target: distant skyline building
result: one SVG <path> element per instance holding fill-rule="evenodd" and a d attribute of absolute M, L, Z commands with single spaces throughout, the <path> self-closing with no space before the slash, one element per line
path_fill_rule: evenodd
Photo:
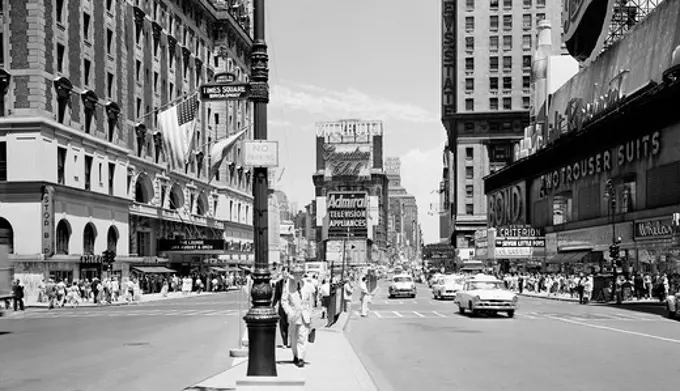
<path fill-rule="evenodd" d="M 391 249 L 391 257 L 414 259 L 419 255 L 420 229 L 417 203 L 415 196 L 408 193 L 401 183 L 401 161 L 399 157 L 385 157 L 384 170 L 389 181 L 388 190 L 389 207 L 388 212 L 388 239 Z"/>

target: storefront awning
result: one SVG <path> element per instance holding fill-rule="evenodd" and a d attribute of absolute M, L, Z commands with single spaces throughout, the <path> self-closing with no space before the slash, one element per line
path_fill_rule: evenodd
<path fill-rule="evenodd" d="M 576 263 L 581 260 L 585 257 L 590 254 L 590 251 L 572 251 L 568 252 L 561 252 L 554 256 L 548 263 L 559 264 Z"/>
<path fill-rule="evenodd" d="M 151 266 L 147 267 L 143 267 L 139 266 L 141 267 L 133 267 L 134 270 L 144 273 L 176 273 L 176 271 L 175 270 L 164 267 L 157 267 Z"/>

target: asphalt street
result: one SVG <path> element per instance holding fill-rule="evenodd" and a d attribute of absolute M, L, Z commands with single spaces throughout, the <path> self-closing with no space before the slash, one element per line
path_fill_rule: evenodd
<path fill-rule="evenodd" d="M 519 310 L 513 319 L 500 315 L 492 317 L 459 315 L 453 301 L 435 301 L 427 285 L 419 285 L 416 299 L 386 299 L 387 282 L 381 281 L 366 318 L 361 318 L 353 311 L 347 330 L 350 341 L 381 391 L 421 390 L 426 391 L 546 390 L 559 391 L 638 391 L 647 389 L 664 390 L 677 389 L 680 369 L 680 322 L 665 319 L 655 306 L 637 306 L 635 310 L 605 306 L 597 306 L 521 297 Z"/>
<path fill-rule="evenodd" d="M 46 309 L 30 309 L 23 313 L 10 313 L 8 317 L 0 318 L 0 390 L 22 391 L 53 390 L 58 391 L 133 390 L 138 391 L 177 390 L 200 381 L 226 369 L 231 365 L 229 350 L 237 345 L 239 340 L 239 292 L 230 292 L 206 297 L 185 298 L 123 306 L 105 307 Z"/>

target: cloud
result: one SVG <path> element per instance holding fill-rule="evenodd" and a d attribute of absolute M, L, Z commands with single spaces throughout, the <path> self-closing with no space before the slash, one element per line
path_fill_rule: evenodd
<path fill-rule="evenodd" d="M 350 88 L 345 91 L 331 90 L 312 85 L 298 83 L 290 85 L 277 85 L 272 87 L 271 104 L 279 106 L 289 110 L 303 111 L 328 117 L 357 118 L 378 118 L 384 120 L 393 120 L 417 123 L 435 123 L 439 121 L 436 115 L 431 114 L 421 107 L 409 104 L 395 102 L 376 97 L 372 97 L 360 91 Z"/>
<path fill-rule="evenodd" d="M 404 188 L 416 197 L 418 208 L 419 217 L 423 231 L 423 238 L 425 243 L 434 243 L 439 242 L 439 216 L 436 212 L 430 216 L 431 204 L 438 205 L 439 199 L 439 194 L 435 191 L 437 190 L 441 179 L 442 165 L 441 155 L 443 147 L 443 145 L 427 150 L 414 149 L 407 152 L 401 156 L 401 170 L 402 184 Z"/>

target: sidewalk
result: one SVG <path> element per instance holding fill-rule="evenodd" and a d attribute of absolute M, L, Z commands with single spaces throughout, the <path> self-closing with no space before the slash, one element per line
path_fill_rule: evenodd
<path fill-rule="evenodd" d="M 344 312 L 336 324 L 329 328 L 325 327 L 326 319 L 319 319 L 318 314 L 314 314 L 312 326 L 317 329 L 316 343 L 308 344 L 306 361 L 307 365 L 303 368 L 297 368 L 292 362 L 292 349 L 276 348 L 277 375 L 279 379 L 291 380 L 304 379 L 305 383 L 304 389 L 318 391 L 377 391 L 377 388 L 344 334 L 343 330 L 347 323 L 348 315 Z M 223 391 L 236 389 L 236 381 L 246 377 L 247 367 L 247 359 L 235 359 L 233 366 L 225 371 L 205 380 L 194 386 L 186 388 L 183 391 Z M 277 328 L 277 341 L 279 334 Z"/>
<path fill-rule="evenodd" d="M 122 297 L 116 302 L 112 302 L 111 304 L 101 305 L 94 304 L 92 301 L 86 302 L 81 302 L 76 308 L 84 307 L 88 308 L 95 307 L 120 306 L 125 305 L 132 305 L 150 302 L 162 301 L 176 299 L 184 299 L 200 297 L 204 297 L 220 293 L 206 292 L 200 294 L 200 295 L 193 292 L 189 295 L 185 296 L 180 292 L 170 292 L 165 298 L 159 293 L 148 294 L 142 295 L 140 301 L 128 302 Z M 41 303 L 33 301 L 28 301 L 24 304 L 26 308 L 49 308 L 49 303 L 47 302 Z M 62 308 L 71 308 L 71 305 L 66 305 Z"/>
<path fill-rule="evenodd" d="M 525 292 L 518 295 L 526 297 L 537 298 L 543 299 L 578 303 L 579 301 L 578 297 L 573 297 L 569 294 L 563 294 L 549 295 L 546 293 Z M 634 300 L 626 301 L 620 304 L 621 306 L 629 305 L 633 306 L 638 305 L 644 305 L 651 306 L 658 305 L 662 306 L 665 304 L 656 299 L 643 299 L 639 300 Z M 614 305 L 614 303 L 604 303 L 590 301 L 590 305 Z"/>

